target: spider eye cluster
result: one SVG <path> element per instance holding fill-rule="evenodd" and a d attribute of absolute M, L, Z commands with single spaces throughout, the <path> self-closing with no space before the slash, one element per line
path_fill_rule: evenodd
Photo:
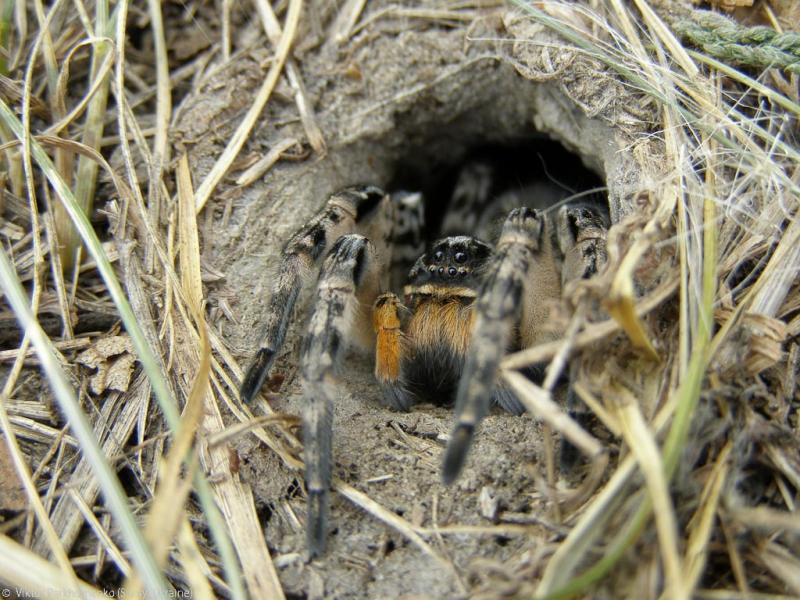
<path fill-rule="evenodd" d="M 466 250 L 456 250 L 451 253 L 452 255 L 452 259 L 455 263 L 462 264 L 466 263 L 470 257 Z M 445 262 L 447 255 L 443 250 L 439 249 L 433 252 L 433 261 L 438 264 Z"/>
<path fill-rule="evenodd" d="M 430 251 L 419 258 L 409 274 L 410 283 L 419 285 L 428 282 L 437 282 L 444 285 L 452 284 L 470 286 L 477 270 L 483 265 L 491 253 L 491 247 L 477 239 L 469 236 L 455 236 L 442 239 L 434 243 Z"/>
<path fill-rule="evenodd" d="M 427 268 L 432 275 L 438 275 L 443 278 L 446 275 L 451 278 L 462 277 L 466 276 L 468 270 L 463 268 L 459 269 L 452 266 L 448 267 L 442 266 L 431 265 Z"/>

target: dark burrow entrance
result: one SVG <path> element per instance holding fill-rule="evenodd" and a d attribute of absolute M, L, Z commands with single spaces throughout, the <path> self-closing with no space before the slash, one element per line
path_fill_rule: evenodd
<path fill-rule="evenodd" d="M 469 234 L 495 241 L 503 220 L 510 210 L 521 205 L 545 210 L 566 201 L 589 201 L 609 210 L 604 180 L 584 165 L 582 159 L 557 142 L 543 135 L 537 135 L 503 144 L 476 145 L 463 152 L 460 160 L 453 162 L 453 156 L 435 157 L 423 151 L 411 151 L 396 166 L 388 188 L 389 192 L 412 191 L 423 193 L 425 211 L 425 235 L 427 243 L 444 235 Z"/>

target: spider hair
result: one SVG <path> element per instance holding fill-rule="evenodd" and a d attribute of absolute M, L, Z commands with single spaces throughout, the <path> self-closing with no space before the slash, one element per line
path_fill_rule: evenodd
<path fill-rule="evenodd" d="M 334 245 L 322 267 L 313 311 L 301 351 L 301 373 L 305 400 L 303 408 L 303 433 L 306 489 L 308 496 L 307 542 L 310 555 L 314 557 L 324 552 L 326 538 L 332 455 L 331 444 L 334 396 L 335 392 L 334 377 L 339 370 L 349 337 L 360 314 L 371 308 L 371 301 L 362 304 L 362 299 L 374 297 L 377 289 L 374 249 L 365 237 L 355 234 L 342 236 Z"/>

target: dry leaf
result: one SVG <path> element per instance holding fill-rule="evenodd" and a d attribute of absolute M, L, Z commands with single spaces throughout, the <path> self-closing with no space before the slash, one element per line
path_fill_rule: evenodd
<path fill-rule="evenodd" d="M 737 369 L 743 366 L 750 375 L 755 375 L 775 365 L 784 358 L 783 345 L 788 336 L 788 329 L 786 323 L 779 319 L 756 313 L 746 312 L 741 316 L 741 328 L 739 334 L 731 343 L 730 347 L 737 349 L 730 354 L 725 355 L 724 364 L 720 365 L 723 369 Z M 724 322 L 732 317 L 733 309 L 721 308 L 715 312 L 715 319 L 719 322 Z"/>
<path fill-rule="evenodd" d="M 133 346 L 128 336 L 123 335 L 102 338 L 77 357 L 78 362 L 97 371 L 90 379 L 90 388 L 93 394 L 100 395 L 107 389 L 123 392 L 128 389 L 133 371 L 134 363 L 136 359 L 133 353 Z"/>
<path fill-rule="evenodd" d="M 784 358 L 783 345 L 787 337 L 787 327 L 783 321 L 762 314 L 746 313 L 744 317 L 744 325 L 750 336 L 749 356 L 746 365 L 748 372 L 753 375 L 757 374 L 773 366 Z"/>

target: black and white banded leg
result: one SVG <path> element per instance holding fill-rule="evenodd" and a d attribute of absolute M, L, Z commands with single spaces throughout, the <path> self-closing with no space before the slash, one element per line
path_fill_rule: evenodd
<path fill-rule="evenodd" d="M 332 462 L 332 431 L 333 409 L 337 387 L 335 383 L 336 375 L 350 341 L 366 348 L 370 347 L 374 338 L 369 317 L 373 303 L 378 294 L 381 266 L 373 245 L 363 236 L 352 234 L 340 238 L 332 248 L 322 267 L 312 314 L 301 352 L 301 373 L 304 397 L 303 416 L 303 429 L 305 480 L 308 498 L 307 545 L 311 558 L 318 556 L 325 552 Z"/>
<path fill-rule="evenodd" d="M 610 224 L 607 214 L 596 205 L 585 204 L 565 206 L 558 211 L 556 228 L 558 243 L 564 258 L 562 273 L 562 285 L 566 286 L 569 282 L 589 278 L 597 274 L 607 261 L 606 241 L 607 233 Z M 568 415 L 582 427 L 586 428 L 590 421 L 589 414 L 577 395 L 573 386 L 580 363 L 574 360 L 569 364 L 566 397 L 566 408 Z M 568 472 L 577 464 L 580 455 L 578 449 L 565 438 L 561 444 L 560 465 L 561 472 Z"/>
<path fill-rule="evenodd" d="M 476 429 L 488 410 L 493 399 L 510 411 L 519 414 L 523 409 L 510 392 L 497 386 L 498 367 L 510 344 L 515 330 L 525 316 L 523 305 L 536 255 L 541 248 L 545 227 L 544 218 L 534 209 L 520 208 L 512 211 L 506 220 L 494 255 L 487 269 L 486 277 L 478 293 L 475 322 L 463 373 L 456 396 L 456 423 L 446 450 L 443 468 L 444 483 L 452 483 L 461 471 Z"/>
<path fill-rule="evenodd" d="M 547 328 L 550 301 L 559 298 L 566 282 L 593 276 L 606 261 L 605 238 L 609 224 L 607 216 L 599 207 L 587 204 L 563 206 L 555 216 L 553 223 L 538 211 L 526 208 L 513 210 L 507 219 L 484 283 L 479 291 L 472 340 L 456 401 L 456 424 L 445 454 L 443 477 L 445 483 L 452 483 L 461 471 L 476 428 L 487 412 L 493 398 L 510 412 L 521 412 L 520 401 L 497 383 L 497 370 L 510 342 L 514 329 L 518 329 L 520 347 L 528 347 L 554 339 L 559 334 Z M 577 408 L 577 400 L 569 384 L 567 410 L 574 412 Z M 570 369 L 570 384 L 575 369 Z"/>
<path fill-rule="evenodd" d="M 357 231 L 366 235 L 375 243 L 377 251 L 388 262 L 389 246 L 395 214 L 395 208 L 388 195 L 375 186 L 354 186 L 333 194 L 322 209 L 302 228 L 293 235 L 283 248 L 279 268 L 269 301 L 263 337 L 258 350 L 247 370 L 240 389 L 242 402 L 251 402 L 261 388 L 281 347 L 300 292 L 305 282 L 314 277 L 320 262 L 337 239 L 343 235 Z"/>

